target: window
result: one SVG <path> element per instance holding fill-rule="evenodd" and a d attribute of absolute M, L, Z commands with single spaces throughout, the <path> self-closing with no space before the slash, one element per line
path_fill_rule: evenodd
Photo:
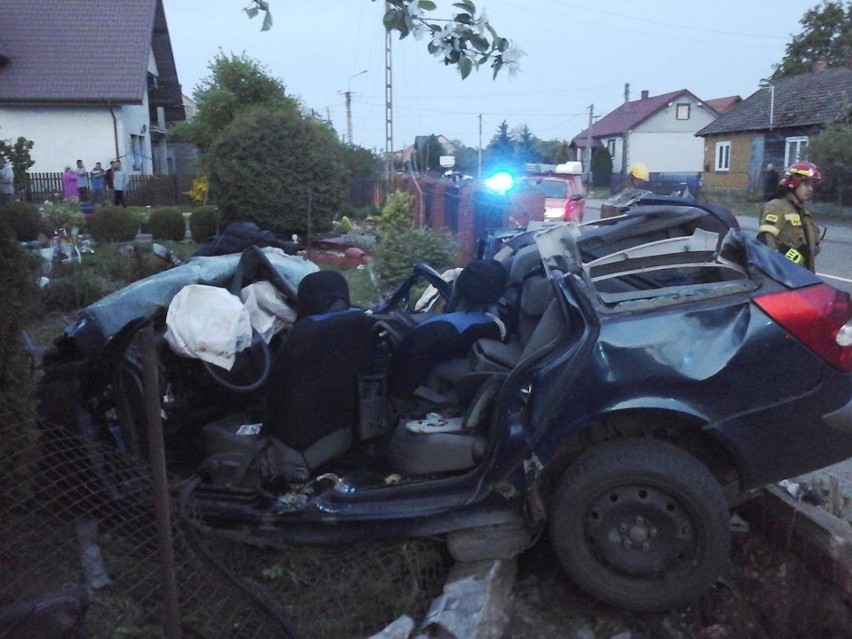
<path fill-rule="evenodd" d="M 612 158 L 615 158 L 616 148 L 616 138 L 611 138 L 606 141 L 606 147 L 611 159 Z"/>
<path fill-rule="evenodd" d="M 690 116 L 690 103 L 678 103 L 676 106 L 676 120 L 688 120 Z"/>
<path fill-rule="evenodd" d="M 715 165 L 715 170 L 718 172 L 726 172 L 730 170 L 730 163 L 731 145 L 730 141 L 716 142 Z"/>
<path fill-rule="evenodd" d="M 790 137 L 786 138 L 785 157 L 785 166 L 789 166 L 797 161 L 806 159 L 806 149 L 808 145 L 808 136 L 798 136 L 796 137 Z"/>

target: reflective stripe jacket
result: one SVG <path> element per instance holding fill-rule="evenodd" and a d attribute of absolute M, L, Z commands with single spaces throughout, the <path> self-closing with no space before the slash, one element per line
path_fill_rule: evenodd
<path fill-rule="evenodd" d="M 758 231 L 758 237 L 771 247 L 783 253 L 790 259 L 814 271 L 816 246 L 819 241 L 819 231 L 812 215 L 804 206 L 799 207 L 786 196 L 769 201 L 765 204 L 762 211 Z"/>

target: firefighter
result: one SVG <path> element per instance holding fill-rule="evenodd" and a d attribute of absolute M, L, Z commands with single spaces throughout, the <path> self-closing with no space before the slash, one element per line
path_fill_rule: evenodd
<path fill-rule="evenodd" d="M 816 181 L 821 180 L 821 173 L 815 164 L 805 161 L 799 161 L 790 166 L 779 183 L 781 195 L 765 204 L 762 211 L 758 231 L 758 239 L 770 247 L 779 251 L 792 261 L 814 271 L 815 267 L 815 257 L 819 250 L 820 233 L 812 214 L 806 207 L 806 202 L 811 199 Z"/>
<path fill-rule="evenodd" d="M 637 189 L 642 188 L 645 183 L 649 181 L 650 177 L 649 170 L 645 164 L 636 162 L 630 165 L 627 174 L 627 180 L 625 181 L 624 188 L 628 188 Z"/>

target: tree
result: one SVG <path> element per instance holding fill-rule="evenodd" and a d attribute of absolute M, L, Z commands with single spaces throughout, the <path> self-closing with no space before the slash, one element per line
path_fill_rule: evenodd
<path fill-rule="evenodd" d="M 502 164 L 511 163 L 514 153 L 514 144 L 509 133 L 509 127 L 505 119 L 498 127 L 497 131 L 490 141 L 486 149 L 489 164 Z"/>
<path fill-rule="evenodd" d="M 384 164 L 382 159 L 370 150 L 363 147 L 351 145 L 343 145 L 342 150 L 342 160 L 346 170 L 347 176 L 353 178 L 368 178 L 381 176 L 384 168 Z"/>
<path fill-rule="evenodd" d="M 211 74 L 194 89 L 193 96 L 197 104 L 197 112 L 194 120 L 176 125 L 170 132 L 174 137 L 192 142 L 199 150 L 203 156 L 219 135 L 238 115 L 262 106 L 294 110 L 299 108 L 298 100 L 287 95 L 285 87 L 281 80 L 269 76 L 262 65 L 243 54 L 238 56 L 234 54 L 226 55 L 221 51 L 209 65 Z"/>
<path fill-rule="evenodd" d="M 590 170 L 592 174 L 593 185 L 597 187 L 609 187 L 611 182 L 613 170 L 612 162 L 612 158 L 608 150 L 603 147 L 593 147 Z"/>
<path fill-rule="evenodd" d="M 522 163 L 531 163 L 542 161 L 542 156 L 538 149 L 540 140 L 532 134 L 527 125 L 523 125 L 517 136 L 514 151 L 517 160 Z"/>
<path fill-rule="evenodd" d="M 823 188 L 836 189 L 837 201 L 838 205 L 843 205 L 844 186 L 849 184 L 852 179 L 852 123 L 848 122 L 831 123 L 819 134 L 810 139 L 807 150 L 809 159 L 816 163 L 821 169 L 825 178 Z"/>
<path fill-rule="evenodd" d="M 443 146 L 436 135 L 431 134 L 416 152 L 416 169 L 421 172 L 432 171 L 437 171 L 441 169 L 440 164 L 440 157 L 446 154 Z"/>
<path fill-rule="evenodd" d="M 773 75 L 774 79 L 796 75 L 811 71 L 814 61 L 823 57 L 829 67 L 847 65 L 852 59 L 852 0 L 845 3 L 840 0 L 827 0 L 805 12 L 804 16 L 799 21 L 803 29 L 801 33 L 794 36 L 791 42 L 787 44 L 785 56 Z"/>
<path fill-rule="evenodd" d="M 15 190 L 20 191 L 26 189 L 27 183 L 27 170 L 34 165 L 30 152 L 34 146 L 34 142 L 21 136 L 12 145 L 0 138 L 0 155 L 5 156 L 10 162 L 13 168 Z"/>
<path fill-rule="evenodd" d="M 207 161 L 211 190 L 223 213 L 223 222 L 242 220 L 251 221 L 280 235 L 305 232 L 309 226 L 308 211 L 312 230 L 319 231 L 330 228 L 332 219 L 343 208 L 346 177 L 343 163 L 342 146 L 333 130 L 328 126 L 305 117 L 296 109 L 264 106 L 240 115 L 226 128 L 210 147 Z"/>
<path fill-rule="evenodd" d="M 470 0 L 460 0 L 452 4 L 457 11 L 452 18 L 426 18 L 427 13 L 437 10 L 437 5 L 431 0 L 387 0 L 383 22 L 386 30 L 398 32 L 400 40 L 412 34 L 417 38 L 428 38 L 427 50 L 433 55 L 441 59 L 447 65 L 456 66 L 463 79 L 484 64 L 489 64 L 495 77 L 504 66 L 512 74 L 517 71 L 519 59 L 525 54 L 504 37 L 500 36 L 483 15 L 477 16 L 476 4 Z M 265 0 L 251 0 L 251 5 L 244 10 L 252 18 L 263 12 L 264 16 L 261 31 L 267 30 L 273 26 L 269 3 Z"/>

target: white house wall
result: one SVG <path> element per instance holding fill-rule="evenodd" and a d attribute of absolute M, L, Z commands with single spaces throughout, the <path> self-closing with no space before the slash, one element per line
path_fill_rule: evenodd
<path fill-rule="evenodd" d="M 13 141 L 22 136 L 33 141 L 34 145 L 30 153 L 35 163 L 29 171 L 36 172 L 62 172 L 66 166 L 74 166 L 77 159 L 82 159 L 86 168 L 91 169 L 99 160 L 105 168 L 114 157 L 116 145 L 114 123 L 108 106 L 69 107 L 7 106 L 0 107 L 0 138 Z M 147 124 L 147 104 L 113 108 L 118 136 L 119 154 L 127 156 L 130 146 L 130 132 L 141 133 L 142 126 Z M 144 135 L 143 155 L 145 160 L 142 173 L 151 174 L 150 145 L 150 135 Z"/>
<path fill-rule="evenodd" d="M 152 174 L 151 136 L 148 130 L 149 118 L 147 95 L 146 91 L 143 105 L 125 105 L 120 108 L 119 144 L 122 151 L 122 166 L 128 173 L 150 175 Z M 142 146 L 142 161 L 139 169 L 134 169 L 131 161 L 131 135 L 140 136 Z"/>
<path fill-rule="evenodd" d="M 717 116 L 694 99 L 683 97 L 673 101 L 671 105 L 658 112 L 637 126 L 630 134 L 629 139 L 627 163 L 641 162 L 647 165 L 651 172 L 699 172 L 703 170 L 703 140 L 693 134 L 714 120 Z M 676 120 L 676 105 L 690 103 L 689 118 L 684 120 Z"/>

